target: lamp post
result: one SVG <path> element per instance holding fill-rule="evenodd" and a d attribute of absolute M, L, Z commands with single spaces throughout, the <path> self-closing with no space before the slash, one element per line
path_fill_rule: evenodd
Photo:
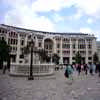
<path fill-rule="evenodd" d="M 29 75 L 28 80 L 34 80 L 33 73 L 33 65 L 32 67 L 33 63 L 33 51 L 34 43 L 32 39 L 30 43 L 31 47 L 31 52 L 30 61 L 31 59 L 30 66 Z"/>

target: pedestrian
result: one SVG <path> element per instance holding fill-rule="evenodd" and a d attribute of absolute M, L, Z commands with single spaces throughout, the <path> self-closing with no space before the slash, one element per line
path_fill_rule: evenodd
<path fill-rule="evenodd" d="M 100 63 L 97 63 L 96 66 L 95 73 L 98 73 L 98 64 Z"/>
<path fill-rule="evenodd" d="M 71 65 L 69 64 L 67 67 L 67 69 L 70 81 L 71 80 L 73 80 L 73 71 L 74 71 Z"/>
<path fill-rule="evenodd" d="M 89 68 L 91 76 L 92 74 L 93 76 L 93 68 L 92 63 L 90 63 L 90 67 Z"/>
<path fill-rule="evenodd" d="M 5 62 L 3 65 L 3 74 L 7 73 L 6 72 L 6 70 L 7 66 Z"/>
<path fill-rule="evenodd" d="M 78 64 L 77 68 L 78 74 L 79 76 L 81 72 L 81 64 Z"/>
<path fill-rule="evenodd" d="M 84 64 L 84 70 L 86 76 L 88 73 L 88 65 L 86 64 Z"/>
<path fill-rule="evenodd" d="M 93 74 L 94 74 L 96 69 L 96 65 L 93 63 L 92 62 Z"/>
<path fill-rule="evenodd" d="M 67 66 L 68 68 L 68 65 L 66 65 L 65 72 L 64 71 L 64 76 L 67 78 L 69 78 L 68 70 Z"/>
<path fill-rule="evenodd" d="M 100 76 L 100 61 L 97 65 L 98 73 L 99 78 Z"/>

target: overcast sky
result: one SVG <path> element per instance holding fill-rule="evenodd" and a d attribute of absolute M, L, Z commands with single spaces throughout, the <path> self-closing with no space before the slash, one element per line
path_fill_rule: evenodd
<path fill-rule="evenodd" d="M 0 24 L 14 25 L 15 26 L 29 29 L 45 31 L 58 32 L 84 32 L 88 33 L 93 34 L 100 40 L 100 0 L 0 0 Z"/>

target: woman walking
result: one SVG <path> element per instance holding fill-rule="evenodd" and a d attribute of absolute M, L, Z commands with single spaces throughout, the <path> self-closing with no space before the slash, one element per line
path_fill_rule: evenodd
<path fill-rule="evenodd" d="M 71 65 L 70 64 L 66 66 L 65 75 L 69 80 L 69 82 L 70 80 L 72 85 L 73 77 L 73 69 Z"/>

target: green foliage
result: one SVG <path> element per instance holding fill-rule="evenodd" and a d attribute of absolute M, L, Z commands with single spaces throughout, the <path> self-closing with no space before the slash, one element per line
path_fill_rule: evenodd
<path fill-rule="evenodd" d="M 42 50 L 38 50 L 40 51 L 38 52 L 40 57 L 41 57 L 42 61 L 47 61 L 45 60 L 49 59 L 47 54 L 45 50 L 44 49 L 40 49 Z"/>
<path fill-rule="evenodd" d="M 77 52 L 75 56 L 75 61 L 77 64 L 81 64 L 82 57 L 81 56 L 79 52 Z"/>
<path fill-rule="evenodd" d="M 8 45 L 7 44 L 5 40 L 0 40 L 0 66 L 2 67 L 3 66 L 3 62 L 6 61 L 8 66 L 9 68 L 10 66 L 10 53 L 9 55 L 10 51 L 10 46 Z"/>
<path fill-rule="evenodd" d="M 52 57 L 53 61 L 55 64 L 59 64 L 59 60 L 60 58 L 55 52 Z"/>
<path fill-rule="evenodd" d="M 5 61 L 7 61 L 9 58 L 10 46 L 8 45 L 7 44 L 5 40 L 0 40 L 0 60 Z"/>
<path fill-rule="evenodd" d="M 95 52 L 93 56 L 93 62 L 95 63 L 99 62 L 99 59 L 97 53 Z"/>

